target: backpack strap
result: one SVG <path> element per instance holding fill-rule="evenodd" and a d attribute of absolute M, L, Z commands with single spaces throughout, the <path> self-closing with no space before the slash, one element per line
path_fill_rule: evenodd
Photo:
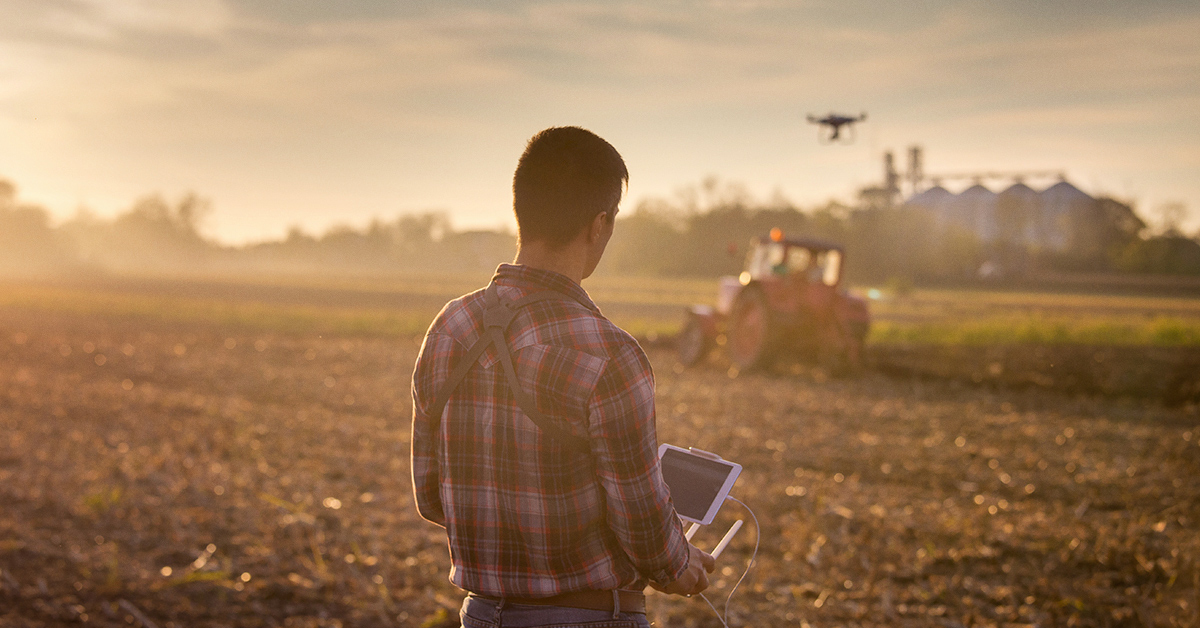
<path fill-rule="evenodd" d="M 553 299 L 571 299 L 569 297 L 553 290 L 547 290 L 530 294 L 511 302 L 506 302 L 499 298 L 497 287 L 493 281 L 484 291 L 484 332 L 454 369 L 430 408 L 429 415 L 434 433 L 440 431 L 440 421 L 446 405 L 456 389 L 489 346 L 495 346 L 499 356 L 499 361 L 519 407 L 541 430 L 574 448 L 586 451 L 588 447 L 587 439 L 575 435 L 556 424 L 537 410 L 535 400 L 520 385 L 504 335 L 516 314 L 517 310 L 530 303 Z"/>

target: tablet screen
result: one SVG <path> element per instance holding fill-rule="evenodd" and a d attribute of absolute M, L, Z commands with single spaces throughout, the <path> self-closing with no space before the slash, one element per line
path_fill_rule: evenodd
<path fill-rule="evenodd" d="M 677 512 L 684 517 L 697 521 L 703 520 L 720 493 L 734 467 L 729 463 L 705 458 L 675 449 L 665 449 L 661 458 L 662 475 L 671 492 L 671 497 Z"/>

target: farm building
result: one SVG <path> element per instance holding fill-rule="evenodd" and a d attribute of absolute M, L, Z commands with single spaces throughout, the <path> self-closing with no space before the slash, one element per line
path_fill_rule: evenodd
<path fill-rule="evenodd" d="M 901 207 L 930 212 L 938 225 L 944 228 L 958 228 L 974 234 L 982 243 L 1017 246 L 1031 251 L 1086 254 L 1104 246 L 1113 230 L 1121 231 L 1138 230 L 1145 226 L 1129 206 L 1107 198 L 1095 198 L 1063 179 L 1039 192 L 1019 180 L 998 193 L 978 182 L 958 193 L 953 193 L 938 184 L 912 195 Z"/>

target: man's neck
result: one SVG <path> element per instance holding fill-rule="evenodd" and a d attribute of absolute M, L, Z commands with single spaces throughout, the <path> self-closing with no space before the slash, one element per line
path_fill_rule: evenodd
<path fill-rule="evenodd" d="M 560 248 L 549 246 L 542 242 L 534 242 L 519 244 L 517 255 L 514 264 L 555 272 L 564 275 L 578 284 L 582 281 L 586 265 L 587 253 L 586 249 L 576 246 L 572 243 Z"/>

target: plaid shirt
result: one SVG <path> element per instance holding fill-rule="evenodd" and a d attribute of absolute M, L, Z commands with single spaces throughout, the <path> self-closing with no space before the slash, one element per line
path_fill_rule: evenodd
<path fill-rule="evenodd" d="M 504 264 L 494 276 L 501 298 L 510 302 L 532 292 L 555 290 L 570 298 L 534 302 L 519 309 L 505 336 L 520 380 L 542 414 L 590 442 L 588 457 L 542 431 L 521 412 L 499 365 L 495 348 L 490 346 L 452 395 L 435 435 L 427 411 L 456 364 L 484 331 L 482 290 L 448 303 L 428 330 L 413 375 L 412 469 L 417 507 L 423 517 L 446 528 L 451 558 L 450 582 L 477 594 L 508 597 L 542 597 L 582 590 L 643 589 L 647 579 L 665 583 L 680 577 L 688 564 L 688 546 L 658 466 L 653 373 L 644 352 L 633 338 L 606 319 L 579 285 L 558 273 Z"/>

